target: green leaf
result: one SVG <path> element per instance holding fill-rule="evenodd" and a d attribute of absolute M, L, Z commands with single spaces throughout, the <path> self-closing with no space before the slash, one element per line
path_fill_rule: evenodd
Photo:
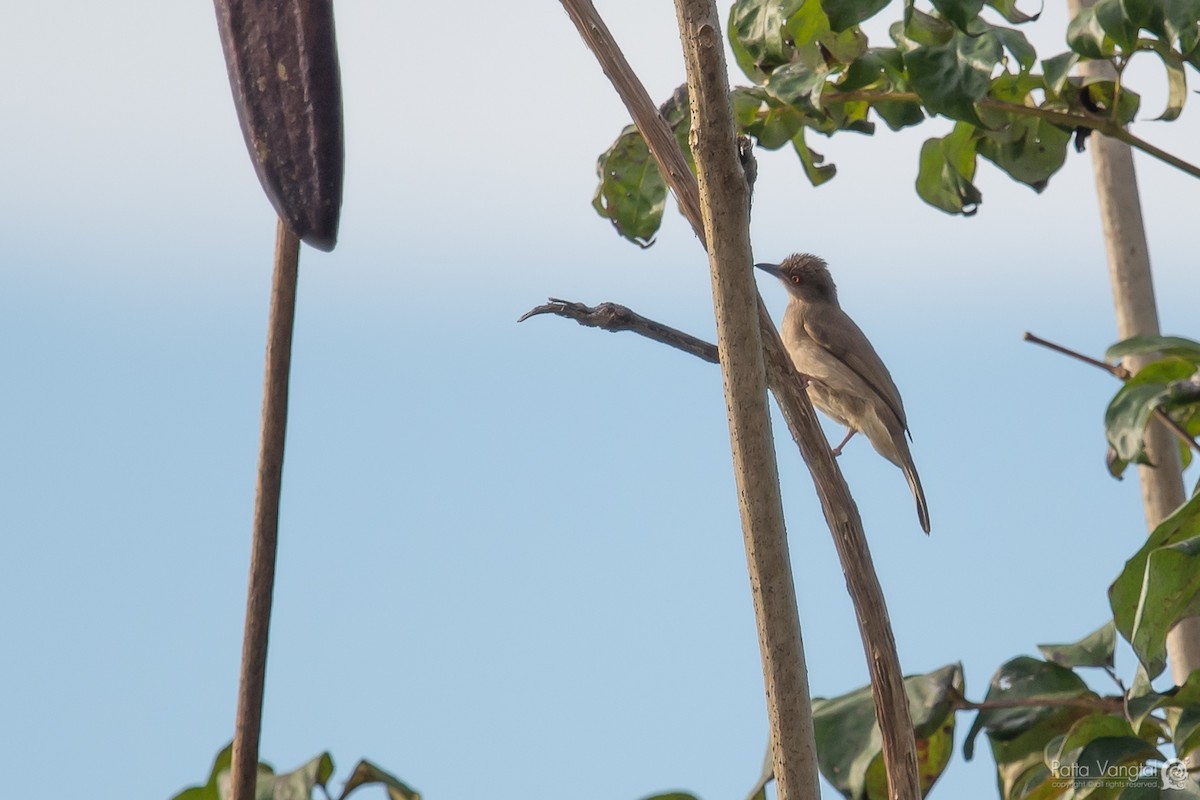
<path fill-rule="evenodd" d="M 1192 54 L 1200 37 L 1200 0 L 1146 0 L 1145 21 L 1142 27 L 1149 31 L 1169 45 L 1177 45 L 1180 53 L 1185 58 Z"/>
<path fill-rule="evenodd" d="M 836 176 L 836 166 L 832 164 L 823 164 L 825 157 L 808 148 L 805 138 L 805 133 L 802 128 L 791 141 L 802 163 L 806 175 L 813 186 L 819 186 Z"/>
<path fill-rule="evenodd" d="M 871 48 L 852 62 L 836 85 L 836 91 L 849 92 L 869 88 L 887 92 L 901 92 L 910 90 L 905 74 L 902 54 L 895 48 Z M 922 122 L 925 116 L 919 101 L 875 101 L 872 105 L 877 113 L 893 131 Z"/>
<path fill-rule="evenodd" d="M 1200 613 L 1200 536 L 1162 547 L 1149 553 L 1146 566 L 1143 598 L 1136 611 L 1129 641 L 1140 660 L 1153 675 L 1157 664 L 1159 673 L 1165 664 L 1167 634 L 1180 620 Z"/>
<path fill-rule="evenodd" d="M 921 150 L 916 188 L 919 196 L 928 203 L 949 213 L 960 213 L 965 216 L 973 215 L 982 199 L 981 194 L 971 181 L 975 170 L 975 141 L 973 127 L 959 122 L 950 136 L 939 139 L 931 139 L 925 142 Z"/>
<path fill-rule="evenodd" d="M 912 86 L 929 111 L 976 125 L 980 124 L 974 104 L 986 95 L 991 85 L 993 70 L 1003 56 L 1002 45 L 994 30 L 985 28 L 976 35 L 969 35 L 919 11 L 914 11 L 910 24 L 901 28 L 893 26 L 893 36 L 903 55 Z"/>
<path fill-rule="evenodd" d="M 1097 0 L 1093 7 L 1096 21 L 1108 37 L 1124 51 L 1131 51 L 1137 42 L 1138 26 L 1129 16 L 1122 0 Z"/>
<path fill-rule="evenodd" d="M 737 0 L 731 9 L 728 26 L 730 42 L 740 66 L 749 77 L 757 79 L 764 74 L 770 74 L 773 69 L 791 61 L 794 51 L 785 28 L 786 21 L 799 5 L 798 0 Z"/>
<path fill-rule="evenodd" d="M 600 181 L 593 199 L 593 206 L 599 215 L 610 220 L 620 235 L 642 247 L 649 247 L 661 224 L 667 193 L 667 187 L 642 137 L 634 125 L 629 125 L 624 129 L 614 144 L 598 159 L 597 172 Z"/>
<path fill-rule="evenodd" d="M 191 787 L 174 796 L 171 800 L 221 800 L 219 785 L 219 776 L 231 769 L 232 757 L 232 741 L 217 754 L 211 767 L 207 783 L 202 786 Z"/>
<path fill-rule="evenodd" d="M 1080 57 L 1078 53 L 1072 52 L 1067 52 L 1042 61 L 1043 73 L 1047 91 L 1054 95 L 1060 95 Z"/>
<path fill-rule="evenodd" d="M 828 73 L 828 69 L 817 53 L 817 63 L 796 60 L 772 72 L 765 86 L 768 92 L 783 103 L 799 107 L 803 111 L 807 111 L 813 114 L 820 114 L 819 99 Z"/>
<path fill-rule="evenodd" d="M 1136 774 L 1130 774 L 1134 767 L 1140 767 L 1151 761 L 1165 761 L 1161 752 L 1144 740 L 1132 736 L 1096 738 L 1084 747 L 1074 764 L 1076 774 L 1087 774 L 1087 779 L 1077 779 L 1076 797 L 1089 797 L 1093 798 L 1116 797 L 1120 789 L 1130 784 L 1138 785 L 1142 782 Z M 1126 770 L 1116 770 L 1120 767 L 1126 767 Z"/>
<path fill-rule="evenodd" d="M 819 765 L 822 775 L 846 797 L 861 798 L 886 797 L 886 781 L 882 771 L 882 746 L 870 686 L 836 698 L 813 700 L 813 721 L 816 734 Z M 962 665 L 949 665 L 932 673 L 906 677 L 905 684 L 916 737 L 922 789 L 927 792 L 944 770 L 953 746 L 955 700 L 963 690 Z"/>
<path fill-rule="evenodd" d="M 1009 52 L 1019 65 L 1021 73 L 1027 73 L 1033 66 L 1037 60 L 1036 51 L 1022 32 L 1014 29 L 998 26 L 992 26 L 980 20 L 978 24 L 987 28 L 980 27 L 973 29 L 977 31 L 989 28 L 997 36 L 1005 50 Z"/>
<path fill-rule="evenodd" d="M 1190 753 L 1200 746 L 1200 707 L 1190 707 L 1179 712 L 1172 727 L 1172 740 L 1177 753 Z"/>
<path fill-rule="evenodd" d="M 308 798 L 312 796 L 313 789 L 319 786 L 324 789 L 334 770 L 334 765 L 330 754 L 325 752 L 293 771 L 275 776 L 273 790 L 266 796 L 275 800 L 282 798 Z"/>
<path fill-rule="evenodd" d="M 984 129 L 980 131 L 980 138 L 976 145 L 979 154 L 995 164 L 1014 179 L 1027 185 L 1039 192 L 1045 188 L 1050 177 L 1064 165 L 1072 133 L 1063 130 L 1055 125 L 1042 119 L 1012 115 L 1006 115 L 1009 126 L 998 131 Z"/>
<path fill-rule="evenodd" d="M 376 784 L 382 785 L 386 789 L 389 800 L 421 800 L 420 794 L 390 773 L 366 760 L 362 760 L 356 766 L 338 798 L 344 800 L 353 791 L 362 786 Z"/>
<path fill-rule="evenodd" d="M 1176 119 L 1181 112 L 1187 97 L 1186 77 L 1184 72 L 1182 59 L 1165 41 L 1144 39 L 1139 41 L 1138 50 L 1151 50 L 1159 55 L 1167 72 L 1168 82 L 1168 97 L 1167 106 L 1162 115 L 1154 119 L 1168 121 Z"/>
<path fill-rule="evenodd" d="M 1084 57 L 1094 59 L 1108 58 L 1115 53 L 1115 45 L 1097 19 L 1095 7 L 1084 7 L 1069 23 L 1067 34 L 1068 45 L 1071 50 Z"/>
<path fill-rule="evenodd" d="M 932 4 L 942 17 L 949 21 L 961 31 L 967 32 L 969 23 L 976 20 L 984 4 L 984 0 L 932 0 Z"/>
<path fill-rule="evenodd" d="M 1174 686 L 1163 692 L 1157 692 L 1147 685 L 1143 688 L 1130 690 L 1127 700 L 1127 710 L 1130 723 L 1136 728 L 1140 728 L 1153 711 L 1162 708 L 1169 709 L 1177 713 L 1183 711 L 1200 712 L 1200 671 L 1192 673 L 1182 686 Z M 1145 670 L 1140 668 L 1141 674 L 1145 675 Z M 1179 752 L 1191 752 L 1186 749 Z"/>
<path fill-rule="evenodd" d="M 1058 739 L 1062 738 L 1075 720 L 1089 713 L 1086 709 L 1071 707 L 1051 709 L 1047 715 L 1007 739 L 989 733 L 989 741 L 1003 798 L 1042 798 L 1061 797 L 1062 787 L 1061 779 L 1046 766 L 1044 753 Z"/>
<path fill-rule="evenodd" d="M 1022 655 L 1003 664 L 993 678 L 984 701 L 1025 701 L 1043 698 L 1057 700 L 1088 697 L 1095 698 L 1082 679 L 1071 669 Z M 969 760 L 973 757 L 974 741 L 979 732 L 986 730 L 990 738 L 1001 741 L 1011 740 L 1037 727 L 1038 723 L 1056 716 L 1056 711 L 1065 710 L 1049 706 L 1020 706 L 1009 708 L 987 708 L 978 713 L 964 743 L 964 757 Z M 1079 712 L 1069 716 L 1071 721 L 1087 713 L 1087 709 L 1070 709 Z"/>
<path fill-rule="evenodd" d="M 1136 336 L 1121 341 L 1113 345 L 1106 351 L 1105 360 L 1111 363 L 1115 363 L 1127 356 L 1152 353 L 1188 359 L 1200 365 L 1200 342 L 1178 336 Z"/>
<path fill-rule="evenodd" d="M 760 87 L 737 87 L 731 93 L 733 110 L 741 132 L 757 139 L 759 146 L 772 151 L 788 144 L 803 128 L 808 118 L 793 106 L 783 103 Z"/>
<path fill-rule="evenodd" d="M 872 17 L 888 5 L 891 0 L 822 0 L 822 4 L 828 17 L 833 31 L 839 32 L 858 24 Z"/>
<path fill-rule="evenodd" d="M 1124 87 L 1119 87 L 1119 97 L 1117 96 L 1118 86 L 1115 81 L 1090 75 L 1080 79 L 1081 89 L 1080 101 L 1089 112 L 1107 115 L 1120 125 L 1125 125 L 1133 120 L 1140 105 L 1140 95 Z"/>
<path fill-rule="evenodd" d="M 1196 370 L 1196 364 L 1183 358 L 1171 357 L 1148 364 L 1120 388 L 1107 408 L 1105 416 L 1105 428 L 1107 439 L 1120 459 L 1137 463 L 1146 463 L 1143 452 L 1143 440 L 1145 428 L 1155 410 L 1171 397 L 1172 390 L 1171 383 L 1191 376 Z"/>
<path fill-rule="evenodd" d="M 1112 667 L 1116 640 L 1114 623 L 1110 621 L 1079 641 L 1069 644 L 1038 644 L 1038 649 L 1046 660 L 1068 668 L 1083 667 Z"/>
<path fill-rule="evenodd" d="M 787 18 L 785 24 L 785 29 L 796 47 L 815 44 L 818 39 L 831 32 L 830 22 L 819 0 L 804 0 L 796 11 Z"/>
<path fill-rule="evenodd" d="M 1031 15 L 1027 15 L 1017 9 L 1015 0 L 987 0 L 987 4 L 991 6 L 995 9 L 1009 22 L 1013 24 L 1020 24 L 1037 20 L 1040 16 L 1041 12 Z"/>
<path fill-rule="evenodd" d="M 1152 629 L 1143 629 L 1142 617 L 1148 612 L 1152 617 L 1156 612 L 1142 609 L 1142 596 L 1150 594 L 1152 588 L 1146 585 L 1156 574 L 1149 563 L 1151 555 L 1160 550 L 1193 540 L 1200 535 L 1200 495 L 1196 495 L 1156 527 L 1143 545 L 1125 565 L 1121 572 L 1109 589 L 1109 599 L 1117 629 L 1126 640 L 1132 643 L 1136 636 L 1141 635 L 1142 651 L 1151 659 L 1141 661 L 1150 679 L 1160 674 L 1165 664 L 1161 658 L 1152 658 L 1153 643 L 1146 638 L 1155 626 L 1153 620 L 1149 620 Z M 1169 561 L 1187 560 L 1186 553 L 1177 553 Z"/>

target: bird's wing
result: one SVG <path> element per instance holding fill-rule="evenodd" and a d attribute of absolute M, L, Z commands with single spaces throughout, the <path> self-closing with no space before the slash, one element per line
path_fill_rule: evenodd
<path fill-rule="evenodd" d="M 806 307 L 803 319 L 804 330 L 811 339 L 854 372 L 884 401 L 907 433 L 908 428 L 902 401 L 898 390 L 886 367 L 863 332 L 847 314 L 835 305 L 818 305 Z"/>

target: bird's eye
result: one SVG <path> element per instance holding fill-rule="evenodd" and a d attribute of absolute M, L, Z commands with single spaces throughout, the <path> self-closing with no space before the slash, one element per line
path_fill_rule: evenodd
<path fill-rule="evenodd" d="M 801 284 L 802 280 L 801 275 L 792 275 L 790 278 L 791 282 L 797 285 Z"/>

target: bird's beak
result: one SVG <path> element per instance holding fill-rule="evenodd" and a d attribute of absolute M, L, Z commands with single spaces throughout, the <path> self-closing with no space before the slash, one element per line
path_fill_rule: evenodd
<path fill-rule="evenodd" d="M 778 265 L 767 263 L 756 263 L 754 266 L 775 277 L 782 279 L 782 273 Z"/>

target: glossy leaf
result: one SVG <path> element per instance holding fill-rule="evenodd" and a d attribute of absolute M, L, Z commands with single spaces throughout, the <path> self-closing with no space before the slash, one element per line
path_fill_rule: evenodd
<path fill-rule="evenodd" d="M 983 197 L 971 181 L 975 170 L 975 140 L 972 126 L 959 123 L 949 136 L 939 139 L 929 139 L 922 147 L 916 184 L 918 195 L 929 204 L 944 211 L 970 216 L 976 212 Z"/>
<path fill-rule="evenodd" d="M 1043 190 L 1051 177 L 1064 165 L 1071 138 L 1070 133 L 1047 121 L 1031 117 L 1019 117 L 1012 115 L 1007 128 L 1001 132 L 982 131 L 976 147 L 979 154 L 995 164 L 1014 179 L 1031 187 L 1039 192 Z"/>
<path fill-rule="evenodd" d="M 739 64 L 750 77 L 754 78 L 764 74 L 768 75 L 777 67 L 788 63 L 792 60 L 794 49 L 785 30 L 785 23 L 799 5 L 799 0 L 736 0 L 731 9 L 729 19 L 729 37 Z"/>
<path fill-rule="evenodd" d="M 993 677 L 985 701 L 1025 701 L 1043 698 L 1058 700 L 1076 698 L 1096 698 L 1082 679 L 1070 669 L 1031 657 L 1021 656 L 1006 662 Z M 964 742 L 964 756 L 969 760 L 973 755 L 975 737 L 985 729 L 991 739 L 1003 741 L 1010 740 L 1034 729 L 1042 721 L 1057 717 L 1063 709 L 1051 706 L 1022 706 L 1008 708 L 989 708 L 979 712 Z M 1068 715 L 1072 721 L 1086 713 L 1086 708 L 1073 715 Z"/>
<path fill-rule="evenodd" d="M 806 175 L 813 186 L 819 186 L 836 176 L 836 166 L 832 164 L 824 164 L 824 156 L 810 149 L 805 140 L 804 130 L 802 128 L 797 135 L 792 139 L 792 143 L 801 161 Z"/>
<path fill-rule="evenodd" d="M 984 5 L 984 0 L 931 0 L 933 6 L 942 17 L 950 22 L 961 31 L 967 32 L 969 26 L 978 16 Z"/>
<path fill-rule="evenodd" d="M 1137 42 L 1139 26 L 1138 21 L 1130 18 L 1128 9 L 1137 7 L 1133 4 L 1126 5 L 1122 0 L 1097 0 L 1093 7 L 1096 21 L 1107 36 L 1119 47 L 1124 51 L 1131 51 Z"/>
<path fill-rule="evenodd" d="M 1138 45 L 1140 49 L 1150 50 L 1158 54 L 1166 70 L 1168 81 L 1168 97 L 1166 109 L 1156 120 L 1170 121 L 1176 119 L 1182 111 L 1187 95 L 1186 76 L 1184 70 L 1182 57 L 1165 42 L 1157 40 L 1141 40 Z"/>
<path fill-rule="evenodd" d="M 1112 667 L 1116 640 L 1115 624 L 1111 621 L 1077 642 L 1066 644 L 1038 644 L 1038 649 L 1046 660 L 1068 668 L 1085 667 Z"/>
<path fill-rule="evenodd" d="M 1141 0 L 1146 6 L 1144 27 L 1168 45 L 1177 47 L 1182 56 L 1188 57 L 1196 47 L 1200 33 L 1200 0 Z"/>
<path fill-rule="evenodd" d="M 808 60 L 798 60 L 780 67 L 772 72 L 765 85 L 768 92 L 782 103 L 798 107 L 803 112 L 820 114 L 819 101 L 829 70 L 813 47 L 816 64 Z"/>
<path fill-rule="evenodd" d="M 1105 352 L 1105 360 L 1114 364 L 1128 355 L 1159 354 L 1163 356 L 1174 356 L 1191 360 L 1196 363 L 1200 363 L 1200 343 L 1187 338 L 1174 336 L 1137 336 L 1120 341 L 1112 346 Z"/>
<path fill-rule="evenodd" d="M 886 780 L 883 774 L 882 747 L 870 686 L 832 699 L 813 699 L 813 710 L 819 765 L 823 776 L 846 797 L 861 800 L 886 797 Z M 949 665 L 929 674 L 905 677 L 905 682 L 916 738 L 922 789 L 926 792 L 941 774 L 948 762 L 953 743 L 955 698 L 964 690 L 961 665 Z"/>
<path fill-rule="evenodd" d="M 1189 377 L 1196 372 L 1196 364 L 1183 358 L 1170 357 L 1148 364 L 1120 388 L 1110 403 L 1105 415 L 1105 431 L 1109 442 L 1120 459 L 1144 464 L 1143 441 L 1145 428 L 1155 410 L 1172 396 L 1172 383 Z"/>
<path fill-rule="evenodd" d="M 1098 59 L 1107 58 L 1115 53 L 1115 44 L 1107 35 L 1097 18 L 1094 7 L 1085 7 L 1078 12 L 1069 24 L 1067 34 L 1068 46 L 1076 53 L 1087 58 Z"/>
<path fill-rule="evenodd" d="M 889 4 L 890 0 L 822 0 L 822 5 L 829 19 L 833 31 L 842 31 L 869 19 Z"/>
<path fill-rule="evenodd" d="M 1036 51 L 1022 32 L 1014 29 L 998 26 L 992 26 L 978 19 L 972 28 L 972 32 L 976 34 L 984 30 L 990 30 L 996 35 L 1004 49 L 1009 52 L 1019 66 L 1022 73 L 1029 71 L 1037 61 Z"/>
<path fill-rule="evenodd" d="M 421 800 L 421 795 L 398 778 L 374 764 L 366 760 L 362 760 L 356 766 L 339 796 L 339 800 L 344 800 L 355 790 L 363 786 L 372 785 L 380 785 L 385 789 L 389 800 Z"/>
<path fill-rule="evenodd" d="M 1040 17 L 1041 11 L 1031 15 L 1027 15 L 1018 9 L 1016 4 L 1016 0 L 987 0 L 987 4 L 997 10 L 1009 23 L 1016 24 L 1020 24 L 1035 21 Z"/>
<path fill-rule="evenodd" d="M 1193 713 L 1200 713 L 1200 671 L 1192 673 L 1182 686 L 1173 686 L 1163 692 L 1159 692 L 1148 686 L 1130 690 L 1127 700 L 1127 711 L 1130 722 L 1136 728 L 1140 728 L 1152 712 L 1159 709 L 1169 709 L 1175 712 L 1189 711 Z M 1145 675 L 1145 671 L 1142 667 L 1141 674 Z"/>
<path fill-rule="evenodd" d="M 1071 72 L 1079 61 L 1079 54 L 1074 52 L 1067 52 L 1042 61 L 1043 73 L 1047 91 L 1055 95 L 1061 94 L 1066 85 Z"/>
<path fill-rule="evenodd" d="M 912 87 L 930 111 L 976 125 L 980 123 L 974 104 L 986 95 L 991 85 L 993 68 L 1001 61 L 1003 53 L 1001 42 L 993 30 L 983 29 L 976 35 L 969 35 L 919 11 L 914 11 L 912 21 L 906 26 L 893 26 L 892 35 L 903 55 Z"/>
<path fill-rule="evenodd" d="M 1165 666 L 1167 634 L 1181 619 L 1197 615 L 1200 610 L 1200 536 L 1156 549 L 1148 554 L 1145 575 L 1144 595 L 1135 612 L 1130 638 L 1130 642 L 1140 661 L 1153 676 Z"/>
<path fill-rule="evenodd" d="M 600 181 L 593 199 L 593 206 L 600 215 L 609 219 L 621 236 L 643 247 L 650 246 L 660 225 L 665 206 L 667 188 L 656 163 L 650 154 L 647 145 L 634 125 L 626 127 L 613 145 L 598 159 L 597 172 Z"/>
<path fill-rule="evenodd" d="M 1149 660 L 1140 661 L 1151 679 L 1160 674 L 1165 664 L 1159 653 L 1156 659 L 1154 644 L 1145 637 L 1154 631 L 1138 628 L 1144 614 L 1158 615 L 1163 609 L 1143 610 L 1141 601 L 1144 592 L 1148 595 L 1152 589 L 1146 583 L 1152 583 L 1156 572 L 1151 568 L 1150 556 L 1160 550 L 1193 540 L 1200 535 L 1200 495 L 1196 495 L 1156 527 L 1143 545 L 1125 565 L 1120 574 L 1109 589 L 1109 599 L 1117 629 L 1126 640 L 1131 642 L 1140 635 L 1142 644 L 1139 660 L 1144 653 Z M 1187 552 L 1177 552 L 1168 562 L 1187 561 Z M 1161 626 L 1161 620 L 1150 619 L 1151 629 Z M 1178 563 L 1168 563 L 1169 568 Z M 1156 593 L 1161 594 L 1161 589 L 1155 589 Z"/>

